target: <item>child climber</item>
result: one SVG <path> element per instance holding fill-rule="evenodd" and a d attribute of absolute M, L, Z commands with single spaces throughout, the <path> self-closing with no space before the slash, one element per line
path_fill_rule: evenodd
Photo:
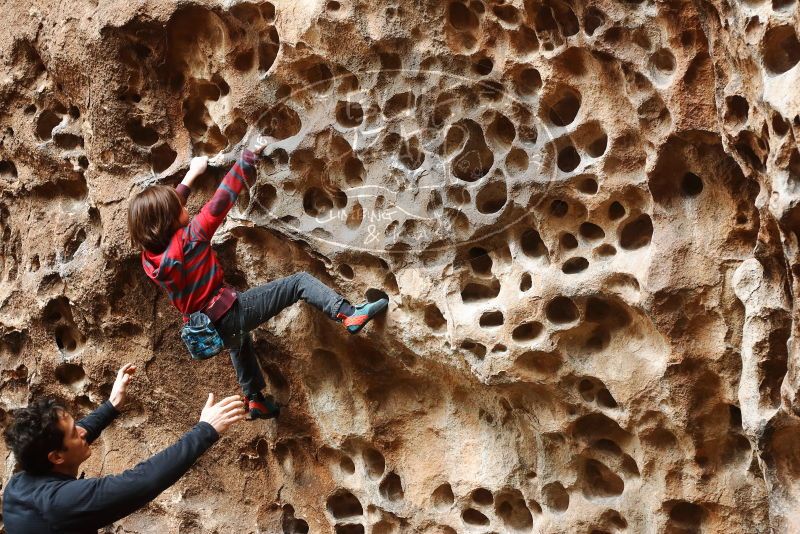
<path fill-rule="evenodd" d="M 384 299 L 355 306 L 308 273 L 300 272 L 239 293 L 223 282 L 223 271 L 210 242 L 248 180 L 253 181 L 255 174 L 254 163 L 267 145 L 260 140 L 252 151 L 246 149 L 224 178 L 211 199 L 194 218 L 190 218 L 185 207 L 193 181 L 206 170 L 207 157 L 193 157 L 188 173 L 176 188 L 162 185 L 151 186 L 138 193 L 129 204 L 128 223 L 132 244 L 142 248 L 142 264 L 147 276 L 164 289 L 173 305 L 183 314 L 185 323 L 193 312 L 200 311 L 207 315 L 230 353 L 239 383 L 247 399 L 245 405 L 252 419 L 277 417 L 280 406 L 265 399 L 262 393 L 265 384 L 249 332 L 299 300 L 304 300 L 344 326 L 352 334 L 359 332 L 371 319 L 387 308 L 388 300 Z"/>

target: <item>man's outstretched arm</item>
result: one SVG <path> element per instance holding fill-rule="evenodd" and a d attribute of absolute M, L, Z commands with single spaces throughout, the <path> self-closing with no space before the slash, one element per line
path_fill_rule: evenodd
<path fill-rule="evenodd" d="M 48 519 L 54 527 L 66 530 L 75 529 L 98 529 L 135 512 L 177 481 L 195 462 L 233 423 L 244 418 L 244 408 L 240 396 L 231 396 L 215 404 L 210 394 L 199 422 L 173 445 L 119 475 L 92 479 L 69 480 L 61 484 L 53 491 L 39 497 L 47 501 L 39 503 L 40 510 L 47 510 Z"/>
<path fill-rule="evenodd" d="M 109 399 L 88 415 L 76 423 L 87 431 L 86 439 L 87 443 L 91 443 L 97 439 L 102 431 L 108 426 L 119 413 L 119 409 L 125 404 L 127 393 L 127 386 L 133 373 L 137 370 L 134 364 L 127 363 L 119 370 Z"/>

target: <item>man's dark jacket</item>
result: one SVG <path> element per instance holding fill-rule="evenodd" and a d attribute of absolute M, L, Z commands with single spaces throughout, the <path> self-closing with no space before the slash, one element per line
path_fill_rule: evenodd
<path fill-rule="evenodd" d="M 142 507 L 176 482 L 219 437 L 214 428 L 206 422 L 200 422 L 180 438 L 176 443 L 145 461 L 119 475 L 99 478 L 80 479 L 52 472 L 44 475 L 33 475 L 23 471 L 13 476 L 5 487 L 3 498 L 3 521 L 7 534 L 96 534 L 97 530 L 132 513 Z M 118 414 L 112 404 L 107 401 L 77 424 L 87 430 L 86 441 L 92 443 Z"/>

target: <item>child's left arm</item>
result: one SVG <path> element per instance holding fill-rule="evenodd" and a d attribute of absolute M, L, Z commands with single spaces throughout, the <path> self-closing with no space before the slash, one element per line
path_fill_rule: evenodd
<path fill-rule="evenodd" d="M 258 144 L 253 151 L 245 149 L 240 157 L 223 179 L 211 199 L 191 221 L 189 225 L 189 235 L 194 239 L 210 241 L 213 235 L 222 223 L 225 217 L 236 201 L 239 194 L 246 184 L 246 178 L 252 179 L 255 174 L 255 162 L 267 144 Z"/>
<path fill-rule="evenodd" d="M 185 205 L 191 192 L 191 186 L 196 178 L 205 172 L 207 166 L 208 156 L 199 156 L 191 159 L 190 163 L 190 167 L 180 184 L 176 187 L 176 191 L 183 205 Z"/>

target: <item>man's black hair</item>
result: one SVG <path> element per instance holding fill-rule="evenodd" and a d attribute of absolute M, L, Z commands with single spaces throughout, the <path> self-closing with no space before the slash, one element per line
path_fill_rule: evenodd
<path fill-rule="evenodd" d="M 28 407 L 18 409 L 13 412 L 14 420 L 4 433 L 5 442 L 14 455 L 22 470 L 32 474 L 44 474 L 50 471 L 54 465 L 47 459 L 50 451 L 63 450 L 64 434 L 58 425 L 61 416 L 66 409 L 55 400 L 50 398 L 41 398 L 31 403 Z"/>

